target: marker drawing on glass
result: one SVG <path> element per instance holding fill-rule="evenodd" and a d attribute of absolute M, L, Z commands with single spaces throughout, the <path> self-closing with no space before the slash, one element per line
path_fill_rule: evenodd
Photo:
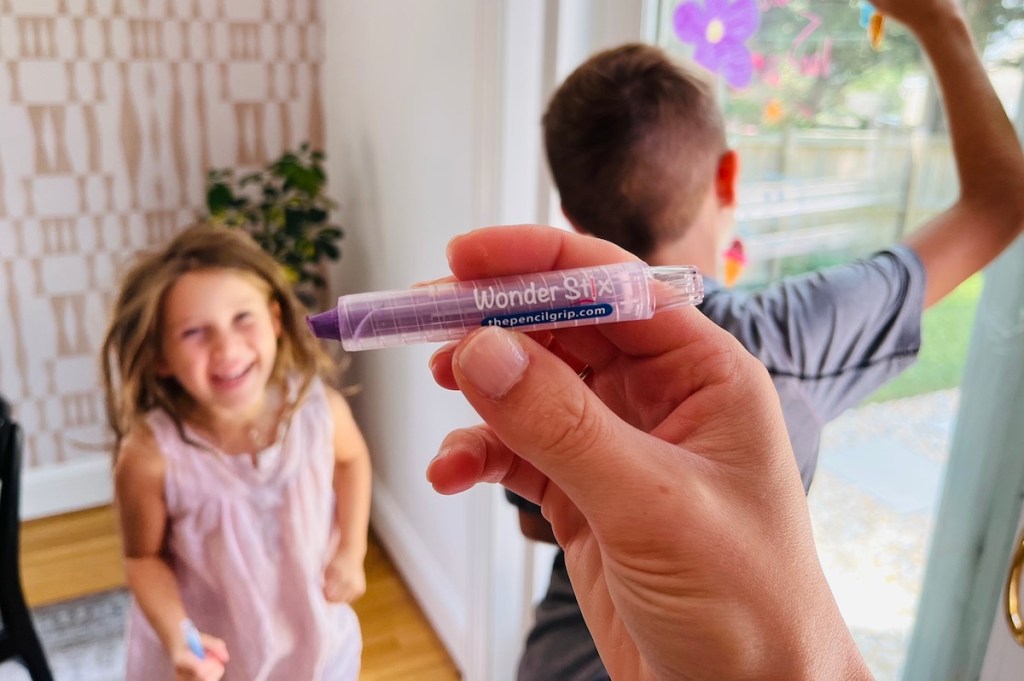
<path fill-rule="evenodd" d="M 405 290 L 353 294 L 340 297 L 336 309 L 309 316 L 307 320 L 311 330 L 319 338 L 340 340 L 346 350 L 351 351 L 427 342 L 457 340 L 480 326 L 498 326 L 529 331 L 648 319 L 657 311 L 701 302 L 703 298 L 703 281 L 698 271 L 691 267 L 651 267 L 642 262 L 625 263 L 497 278 L 439 284 Z"/>

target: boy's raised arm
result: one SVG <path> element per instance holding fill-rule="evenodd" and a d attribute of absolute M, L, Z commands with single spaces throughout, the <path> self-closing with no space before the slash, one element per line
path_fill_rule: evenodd
<path fill-rule="evenodd" d="M 954 205 L 923 225 L 903 240 L 920 256 L 927 274 L 926 307 L 935 303 L 995 258 L 1019 236 L 1024 228 L 1024 155 L 1014 130 L 990 82 L 975 48 L 966 20 L 956 0 L 877 0 L 873 4 L 881 11 L 907 26 L 916 36 L 932 63 L 946 111 L 960 187 L 960 196 Z"/>

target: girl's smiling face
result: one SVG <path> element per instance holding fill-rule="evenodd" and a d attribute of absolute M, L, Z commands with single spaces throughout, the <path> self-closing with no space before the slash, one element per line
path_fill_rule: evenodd
<path fill-rule="evenodd" d="M 212 416 L 231 419 L 256 417 L 263 408 L 267 386 L 275 366 L 278 339 L 281 331 L 280 307 L 269 299 L 269 288 L 257 277 L 233 270 L 199 270 L 184 273 L 168 291 L 162 310 L 161 357 L 157 367 L 160 377 L 174 377 L 200 409 Z"/>

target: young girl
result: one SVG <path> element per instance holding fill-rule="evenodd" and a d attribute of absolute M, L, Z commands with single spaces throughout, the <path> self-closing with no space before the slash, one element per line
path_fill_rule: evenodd
<path fill-rule="evenodd" d="M 109 421 L 116 438 L 115 493 L 123 540 L 127 581 L 134 596 L 127 643 L 127 680 L 156 681 L 163 679 L 306 680 L 356 680 L 359 669 L 362 636 L 350 603 L 364 592 L 370 489 L 370 463 L 365 443 L 342 396 L 322 384 L 318 372 L 325 359 L 306 327 L 302 310 L 276 262 L 241 231 L 200 226 L 186 229 L 161 252 L 145 258 L 126 273 L 101 353 Z"/>

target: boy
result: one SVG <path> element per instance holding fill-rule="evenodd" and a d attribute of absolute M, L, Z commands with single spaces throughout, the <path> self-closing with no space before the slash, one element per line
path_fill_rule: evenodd
<path fill-rule="evenodd" d="M 731 333 L 768 368 L 778 392 L 805 490 L 814 476 L 822 426 L 912 364 L 919 348 L 921 313 L 1001 253 L 1024 229 L 1024 157 L 1014 132 L 978 58 L 963 13 L 954 0 L 876 0 L 876 8 L 914 33 L 931 61 L 946 109 L 960 186 L 958 201 L 897 244 L 867 259 L 781 282 L 749 296 L 726 290 L 713 280 L 732 227 L 739 165 L 736 153 L 726 147 L 723 122 L 708 85 L 673 65 L 661 51 L 647 45 L 629 45 L 597 54 L 571 74 L 553 97 L 543 121 L 547 155 L 565 214 L 576 230 L 613 241 L 654 265 L 696 265 L 708 276 L 703 313 Z M 548 591 L 539 605 L 519 671 L 520 680 L 590 681 L 609 678 L 590 639 L 559 552 Z M 554 541 L 544 519 L 526 504 L 517 499 L 523 533 L 534 539 Z"/>

